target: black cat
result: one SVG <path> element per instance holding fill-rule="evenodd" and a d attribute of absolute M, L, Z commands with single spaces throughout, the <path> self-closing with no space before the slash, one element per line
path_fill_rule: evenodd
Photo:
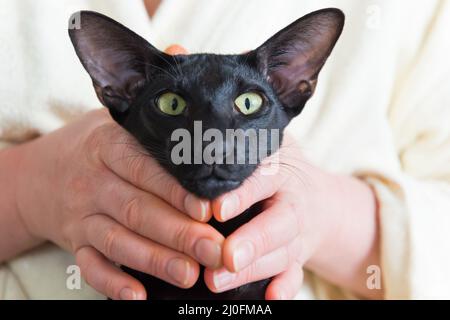
<path fill-rule="evenodd" d="M 344 16 L 340 10 L 332 8 L 310 13 L 281 30 L 258 48 L 245 54 L 231 55 L 199 54 L 170 56 L 158 50 L 141 37 L 115 21 L 98 13 L 85 11 L 73 14 L 69 28 L 69 34 L 78 56 L 92 79 L 98 98 L 109 110 L 112 117 L 138 140 L 156 160 L 189 191 L 203 198 L 212 199 L 237 187 L 252 174 L 265 155 L 258 154 L 256 163 L 251 163 L 248 147 L 244 155 L 245 164 L 220 161 L 229 156 L 229 150 L 215 155 L 216 162 L 210 163 L 174 163 L 171 152 L 177 143 L 170 138 L 175 129 L 184 129 L 193 135 L 195 121 L 201 121 L 203 130 L 216 129 L 226 137 L 226 129 L 275 129 L 280 131 L 279 139 L 291 119 L 299 114 L 315 89 L 319 73 L 343 30 Z M 208 290 L 201 276 L 191 289 L 180 289 L 156 278 L 124 267 L 124 270 L 140 280 L 151 294 L 149 299 L 264 299 L 265 289 L 270 279 L 256 282 L 217 295 Z M 221 223 L 213 220 L 209 223 L 226 237 L 261 211 L 258 204 L 227 223 Z M 278 147 L 272 145 L 269 138 L 267 155 L 275 152 Z M 194 156 L 194 146 L 187 156 Z M 207 146 L 203 142 L 201 151 Z"/>

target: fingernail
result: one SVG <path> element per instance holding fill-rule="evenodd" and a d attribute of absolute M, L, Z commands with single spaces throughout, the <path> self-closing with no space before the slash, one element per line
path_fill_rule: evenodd
<path fill-rule="evenodd" d="M 255 252 L 254 246 L 250 241 L 246 241 L 241 243 L 235 248 L 233 255 L 233 266 L 235 271 L 239 271 L 251 264 L 254 258 Z"/>
<path fill-rule="evenodd" d="M 188 285 L 190 272 L 190 263 L 187 261 L 183 259 L 177 258 L 173 258 L 175 259 L 170 260 L 167 267 L 167 272 L 170 277 L 176 282 L 184 286 Z"/>
<path fill-rule="evenodd" d="M 226 196 L 222 203 L 220 211 L 220 213 L 222 221 L 225 221 L 229 219 L 234 216 L 236 212 L 239 208 L 239 197 L 235 194 L 231 194 L 227 196 Z"/>
<path fill-rule="evenodd" d="M 188 194 L 185 198 L 184 205 L 185 209 L 190 216 L 199 221 L 204 221 L 206 220 L 209 203 L 207 201 L 198 199 L 198 198 L 191 194 Z"/>
<path fill-rule="evenodd" d="M 128 288 L 124 288 L 120 291 L 119 298 L 120 296 L 120 300 L 137 300 L 137 295 L 132 289 Z"/>
<path fill-rule="evenodd" d="M 217 243 L 211 240 L 203 238 L 197 241 L 194 249 L 196 258 L 203 266 L 209 267 L 213 269 L 219 267 L 221 264 L 221 246 Z"/>
<path fill-rule="evenodd" d="M 223 269 L 214 271 L 213 275 L 213 279 L 214 287 L 218 290 L 222 290 L 220 291 L 227 289 L 233 282 L 236 277 L 236 273 L 231 273 L 224 268 Z"/>

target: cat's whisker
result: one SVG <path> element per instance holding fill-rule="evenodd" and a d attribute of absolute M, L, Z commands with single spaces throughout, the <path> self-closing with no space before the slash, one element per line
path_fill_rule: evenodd
<path fill-rule="evenodd" d="M 175 65 L 178 70 L 180 77 L 184 78 L 184 75 L 181 65 L 178 60 L 177 60 L 175 56 L 171 56 L 173 61 L 174 61 Z"/>
<path fill-rule="evenodd" d="M 127 146 L 129 151 L 134 152 L 131 156 L 141 156 L 150 158 L 150 159 L 159 161 L 161 163 L 170 163 L 165 157 L 161 156 L 157 156 L 157 153 L 164 153 L 164 149 L 160 146 L 155 144 L 151 145 L 150 146 L 150 142 L 141 144 L 137 144 L 125 142 L 112 142 L 109 144 L 119 145 L 123 145 Z M 125 156 L 117 160 L 121 160 L 125 159 L 130 156 Z M 125 149 L 124 153 L 127 151 Z M 153 154 L 149 153 L 152 152 Z"/>
<path fill-rule="evenodd" d="M 263 163 L 259 166 L 263 167 L 274 166 L 279 166 L 286 170 L 291 174 L 298 178 L 302 184 L 306 187 L 311 186 L 311 178 L 309 174 L 308 173 L 297 166 L 284 162 L 278 162 L 272 161 L 268 163 Z"/>
<path fill-rule="evenodd" d="M 156 52 L 156 54 L 161 60 L 165 62 L 168 66 L 175 74 L 176 75 L 172 78 L 176 80 L 176 76 L 181 77 L 183 77 L 183 73 L 176 60 L 175 57 L 171 55 L 171 57 L 174 61 L 175 62 L 175 66 L 166 59 L 162 53 Z M 146 63 L 146 65 L 153 66 L 155 66 L 148 63 Z"/>
<path fill-rule="evenodd" d="M 168 163 L 170 162 L 166 159 L 162 158 L 158 158 L 151 155 L 150 154 L 142 153 L 136 152 L 138 153 L 132 154 L 130 154 L 119 157 L 111 162 L 111 164 L 113 164 L 120 161 L 127 160 L 135 158 L 135 159 L 140 158 L 147 158 L 152 160 L 156 160 L 160 162 L 161 163 Z"/>
<path fill-rule="evenodd" d="M 248 60 L 248 59 L 250 56 L 250 55 L 248 52 L 246 55 L 245 53 L 244 64 L 246 64 Z"/>
<path fill-rule="evenodd" d="M 177 71 L 174 67 L 164 56 L 164 55 L 158 52 L 155 54 L 162 59 L 167 65 L 173 69 L 173 71 Z M 177 70 L 180 71 L 176 74 L 181 77 L 183 76 L 183 75 L 180 69 Z M 173 55 L 170 55 L 174 61 L 176 65 L 176 63 L 175 59 Z"/>
<path fill-rule="evenodd" d="M 148 66 L 154 68 L 163 72 L 174 80 L 174 81 L 177 80 L 177 76 L 179 75 L 175 74 L 175 75 L 173 74 L 167 70 L 163 68 L 153 64 L 146 62 L 142 61 L 138 61 L 141 63 L 146 66 Z"/>

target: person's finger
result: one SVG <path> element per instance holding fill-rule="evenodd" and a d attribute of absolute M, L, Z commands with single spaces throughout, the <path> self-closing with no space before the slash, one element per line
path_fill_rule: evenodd
<path fill-rule="evenodd" d="M 205 269 L 204 279 L 209 289 L 214 292 L 223 292 L 246 284 L 275 276 L 287 270 L 297 259 L 300 253 L 302 244 L 302 240 L 299 236 L 293 242 L 286 246 L 278 249 L 260 258 L 244 269 L 239 272 L 235 273 L 228 271 L 225 267 L 215 270 Z"/>
<path fill-rule="evenodd" d="M 179 45 L 175 44 L 171 45 L 165 49 L 165 53 L 166 53 L 170 55 L 187 55 L 188 53 L 188 51 L 183 47 Z"/>
<path fill-rule="evenodd" d="M 76 261 L 81 271 L 82 276 L 86 282 L 88 284 L 96 290 L 101 293 L 112 299 L 119 300 L 146 300 L 146 290 L 140 282 L 122 271 L 115 266 L 100 253 L 95 249 L 89 246 L 85 246 L 76 251 Z"/>
<path fill-rule="evenodd" d="M 156 195 L 170 204 L 179 210 L 186 213 L 194 219 L 205 222 L 211 218 L 210 202 L 204 199 L 200 199 L 185 190 L 175 178 L 165 171 L 153 157 L 149 156 L 147 151 L 129 134 L 122 128 L 113 123 L 109 123 L 98 128 L 92 136 L 91 141 L 87 142 L 91 145 L 92 154 L 97 155 L 96 159 L 120 177 L 137 187 L 148 192 Z"/>
<path fill-rule="evenodd" d="M 160 245 L 154 242 L 144 238 L 130 231 L 105 215 L 98 214 L 87 217 L 84 224 L 85 225 L 87 241 L 109 259 L 120 264 L 156 277 L 181 288 L 188 288 L 195 284 L 199 274 L 199 266 L 194 260 L 180 253 Z"/>
<path fill-rule="evenodd" d="M 299 218 L 300 215 L 291 207 L 287 201 L 279 200 L 274 200 L 271 206 L 248 222 L 240 227 L 229 236 L 225 240 L 223 247 L 223 264 L 229 270 L 235 272 L 242 270 L 261 257 L 289 243 L 300 234 L 301 222 Z"/>
<path fill-rule="evenodd" d="M 108 184 L 101 187 L 96 197 L 98 204 L 97 212 L 103 212 L 108 214 L 115 220 L 129 229 L 145 237 L 177 251 L 185 253 L 206 266 L 213 268 L 220 266 L 222 262 L 221 248 L 224 238 L 219 232 L 210 225 L 196 221 L 174 208 L 156 196 L 140 190 L 117 178 L 110 178 Z"/>
<path fill-rule="evenodd" d="M 309 168 L 297 168 L 300 166 L 309 166 L 306 162 L 302 160 L 301 154 L 294 138 L 288 134 L 283 137 L 283 142 L 279 150 L 270 156 L 264 159 L 254 173 L 247 179 L 243 183 L 239 188 L 219 197 L 212 202 L 212 212 L 216 220 L 223 222 L 232 219 L 243 212 L 257 202 L 270 198 L 292 177 L 301 175 L 304 169 Z"/>
<path fill-rule="evenodd" d="M 274 278 L 269 285 L 266 290 L 265 296 L 266 300 L 288 300 L 292 299 L 296 296 L 300 289 L 303 283 L 303 279 L 304 275 L 302 266 L 298 262 L 294 262 L 292 266 L 290 266 L 288 270 L 274 277 Z"/>
<path fill-rule="evenodd" d="M 271 197 L 276 193 L 287 178 L 284 171 L 280 170 L 274 175 L 268 175 L 264 174 L 265 167 L 259 167 L 249 178 L 245 180 L 239 188 L 219 197 L 212 202 L 212 211 L 214 216 L 218 221 L 225 222 L 237 216 L 256 203 Z"/>

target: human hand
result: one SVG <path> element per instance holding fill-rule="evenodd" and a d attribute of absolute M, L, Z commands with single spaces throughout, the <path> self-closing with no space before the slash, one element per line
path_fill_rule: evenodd
<path fill-rule="evenodd" d="M 238 215 L 257 202 L 265 200 L 264 211 L 248 223 L 242 226 L 225 240 L 223 250 L 223 259 L 224 267 L 218 270 L 206 269 L 205 278 L 208 287 L 215 292 L 222 292 L 258 280 L 274 277 L 266 292 L 266 299 L 289 299 L 295 296 L 302 284 L 304 266 L 334 284 L 348 288 L 356 293 L 369 298 L 378 298 L 382 291 L 368 291 L 366 285 L 366 267 L 373 264 L 379 264 L 377 206 L 374 194 L 370 187 L 361 181 L 350 176 L 333 175 L 309 164 L 304 159 L 297 144 L 292 137 L 286 135 L 283 145 L 276 156 L 266 159 L 260 168 L 236 190 L 220 197 L 212 202 L 212 210 L 217 221 L 226 221 Z M 279 166 L 275 175 L 263 174 L 265 166 Z M 172 54 L 188 54 L 184 48 L 176 45 L 171 47 Z"/>
<path fill-rule="evenodd" d="M 74 254 L 84 278 L 93 288 L 114 299 L 144 299 L 146 295 L 144 287 L 136 280 L 113 265 L 112 261 L 155 276 L 182 288 L 191 287 L 199 277 L 199 267 L 197 261 L 209 267 L 217 267 L 221 262 L 221 245 L 223 238 L 217 231 L 208 225 L 194 220 L 207 221 L 211 215 L 208 203 L 189 194 L 150 157 L 127 132 L 116 124 L 104 109 L 91 112 L 63 128 L 24 145 L 17 180 L 17 202 L 20 215 L 28 231 L 37 238 L 48 239 Z"/>
<path fill-rule="evenodd" d="M 220 197 L 212 202 L 212 210 L 217 220 L 226 221 L 238 215 L 255 203 L 266 199 L 263 212 L 237 230 L 225 240 L 223 248 L 223 267 L 217 270 L 206 269 L 205 280 L 209 288 L 215 292 L 222 292 L 245 284 L 274 276 L 266 292 L 266 299 L 290 299 L 294 297 L 302 285 L 304 265 L 324 278 L 337 285 L 349 288 L 357 293 L 371 295 L 365 290 L 367 265 L 378 263 L 376 209 L 375 199 L 371 189 L 364 183 L 352 177 L 332 175 L 307 163 L 303 158 L 299 148 L 291 137 L 287 137 L 277 155 L 268 159 L 240 188 Z M 276 175 L 264 175 L 262 169 L 269 164 L 279 166 Z"/>

